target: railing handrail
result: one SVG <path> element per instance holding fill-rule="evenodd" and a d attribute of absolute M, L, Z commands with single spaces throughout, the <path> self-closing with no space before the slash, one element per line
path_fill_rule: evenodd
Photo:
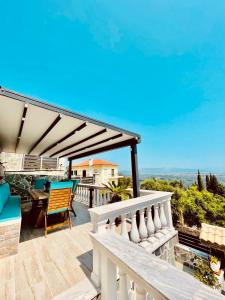
<path fill-rule="evenodd" d="M 154 205 L 156 203 L 162 202 L 167 200 L 170 199 L 173 193 L 169 192 L 152 191 L 152 193 L 145 196 L 134 198 L 127 200 L 101 206 L 90 209 L 89 210 L 91 218 L 91 221 L 93 224 L 97 222 L 101 222 L 105 220 L 110 218 L 114 218 L 120 215 L 124 215 L 134 211 L 141 210 L 139 209 L 145 208 L 150 205 Z"/>
<path fill-rule="evenodd" d="M 93 245 L 100 250 L 101 257 L 105 256 L 109 260 L 133 281 L 147 293 L 148 293 L 155 299 L 180 299 L 178 300 L 186 299 L 219 300 L 224 298 L 222 295 L 198 281 L 188 274 L 178 269 L 166 262 L 149 253 L 137 245 L 112 232 L 98 234 L 94 233 L 90 233 Z M 113 285 L 113 284 L 110 280 L 110 284 Z"/>
<path fill-rule="evenodd" d="M 90 188 L 94 189 L 103 190 L 107 190 L 107 188 L 103 186 L 101 186 L 94 184 L 89 184 L 79 183 L 78 186 L 83 187 L 85 187 L 90 189 Z"/>

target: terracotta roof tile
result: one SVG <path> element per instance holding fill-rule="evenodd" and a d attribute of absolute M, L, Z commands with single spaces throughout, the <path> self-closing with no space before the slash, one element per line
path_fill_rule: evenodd
<path fill-rule="evenodd" d="M 225 228 L 217 226 L 211 225 L 204 223 L 200 224 L 202 225 L 200 235 L 200 239 L 211 242 L 211 243 L 215 243 L 222 246 L 225 246 Z"/>
<path fill-rule="evenodd" d="M 105 160 L 97 159 L 93 159 L 92 166 L 118 166 L 117 164 L 110 162 L 109 162 Z M 87 165 L 87 168 L 90 164 L 90 160 L 85 160 L 87 161 L 83 161 L 77 164 L 73 164 L 73 167 L 86 167 Z"/>

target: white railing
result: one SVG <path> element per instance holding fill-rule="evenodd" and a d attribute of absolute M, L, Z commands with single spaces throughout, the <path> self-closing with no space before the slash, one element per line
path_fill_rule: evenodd
<path fill-rule="evenodd" d="M 182 271 L 177 269 L 166 262 L 149 253 L 144 249 L 133 243 L 112 232 L 107 233 L 91 233 L 91 236 L 94 248 L 98 250 L 100 262 L 99 285 L 102 300 L 160 300 L 164 299 L 179 300 L 195 299 L 208 300 L 221 300 L 225 298 L 222 295 L 210 288 L 204 285 L 188 274 Z"/>
<path fill-rule="evenodd" d="M 94 233 L 101 233 L 107 231 L 112 231 L 121 235 L 124 239 L 132 241 L 134 243 L 138 243 L 149 252 L 152 253 L 170 239 L 177 234 L 173 226 L 170 201 L 172 193 L 164 192 L 151 191 L 151 193 L 144 196 L 124 201 L 106 205 L 90 209 L 89 210 Z M 100 275 L 99 265 L 100 266 L 98 250 L 93 247 L 93 266 L 92 279 L 98 287 Z M 137 220 L 139 218 L 139 225 L 138 227 Z M 137 211 L 139 217 L 137 219 Z M 120 226 L 116 226 L 119 222 Z"/>
<path fill-rule="evenodd" d="M 86 184 L 78 184 L 75 194 L 74 199 L 74 201 L 80 202 L 91 208 L 91 207 L 95 207 L 107 204 L 111 199 L 111 193 L 104 187 L 96 185 Z"/>
<path fill-rule="evenodd" d="M 170 230 L 174 230 L 172 222 L 171 206 L 170 203 L 172 193 L 152 191 L 151 194 L 115 203 L 94 208 L 89 210 L 94 232 L 104 229 L 115 229 L 115 221 L 119 218 L 121 222 L 121 235 L 126 238 L 136 243 L 140 242 L 149 238 L 154 239 L 155 236 L 160 236 Z M 140 223 L 138 228 L 137 224 L 136 212 L 139 212 Z"/>

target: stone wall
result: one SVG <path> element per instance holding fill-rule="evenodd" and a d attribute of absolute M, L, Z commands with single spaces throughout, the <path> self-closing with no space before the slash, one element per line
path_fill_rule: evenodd
<path fill-rule="evenodd" d="M 21 219 L 10 221 L 4 222 L 0 222 L 0 258 L 12 255 L 17 253 L 18 252 L 18 248 L 20 235 Z"/>
<path fill-rule="evenodd" d="M 160 258 L 175 266 L 175 245 L 178 244 L 178 235 L 174 236 L 174 237 L 164 244 L 153 253 L 154 254 Z"/>
<path fill-rule="evenodd" d="M 5 166 L 6 170 L 15 171 L 22 170 L 23 162 L 23 154 L 7 153 L 3 152 L 1 155 L 1 159 Z"/>

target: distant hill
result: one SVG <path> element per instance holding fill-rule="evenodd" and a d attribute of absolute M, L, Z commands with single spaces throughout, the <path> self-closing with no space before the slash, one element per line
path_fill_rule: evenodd
<path fill-rule="evenodd" d="M 143 180 L 147 178 L 155 178 L 169 180 L 182 180 L 185 186 L 188 186 L 192 184 L 196 181 L 197 169 L 179 168 L 143 168 L 139 170 L 139 174 L 140 180 Z M 211 173 L 215 174 L 220 182 L 225 183 L 225 172 L 213 172 L 212 170 L 208 170 L 204 169 L 206 170 L 200 170 L 203 178 L 204 180 L 205 175 Z M 123 175 L 124 176 L 131 176 L 131 172 L 126 170 L 119 173 Z"/>

